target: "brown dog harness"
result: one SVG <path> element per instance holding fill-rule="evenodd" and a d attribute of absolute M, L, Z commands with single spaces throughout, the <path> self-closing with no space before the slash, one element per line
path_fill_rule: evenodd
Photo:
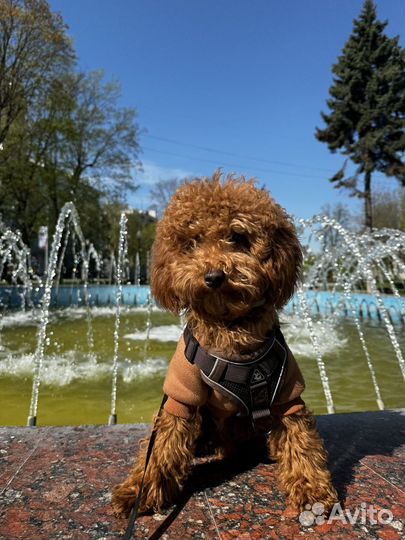
<path fill-rule="evenodd" d="M 288 354 L 283 335 L 278 327 L 273 329 L 266 343 L 265 351 L 252 360 L 237 362 L 229 360 L 212 355 L 202 347 L 194 336 L 190 328 L 186 326 L 183 334 L 185 343 L 185 356 L 190 363 L 197 365 L 200 369 L 202 379 L 212 388 L 219 391 L 238 405 L 240 410 L 239 414 L 243 416 L 250 416 L 254 427 L 256 422 L 260 419 L 269 418 L 271 414 L 270 409 L 281 386 L 284 375 L 286 371 Z"/>

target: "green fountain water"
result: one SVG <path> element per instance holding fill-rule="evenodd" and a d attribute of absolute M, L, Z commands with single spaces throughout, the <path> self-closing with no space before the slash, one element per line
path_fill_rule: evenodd
<path fill-rule="evenodd" d="M 48 339 L 45 348 L 41 391 L 38 408 L 38 425 L 49 425 L 106 423 L 110 412 L 111 400 L 112 360 L 114 352 L 113 332 L 115 317 L 113 308 L 94 308 L 93 315 L 94 351 L 88 352 L 86 309 L 72 309 L 52 311 L 48 331 Z M 178 319 L 157 309 L 152 310 L 150 339 L 146 349 L 144 340 L 147 323 L 147 311 L 124 308 L 122 314 L 118 364 L 117 411 L 119 423 L 149 422 L 161 399 L 164 375 L 181 330 Z M 30 403 L 33 365 L 32 356 L 36 349 L 38 314 L 16 312 L 4 317 L 0 355 L 0 425 L 25 425 Z M 376 410 L 377 406 L 371 380 L 354 324 L 345 319 L 323 330 L 315 325 L 327 370 L 337 412 Z M 405 403 L 403 381 L 391 342 L 384 328 L 376 324 L 364 323 L 362 327 L 374 364 L 386 408 L 404 407 Z M 297 318 L 285 317 L 284 333 L 299 362 L 308 385 L 304 397 L 309 407 L 319 415 L 327 412 L 323 390 L 309 335 Z M 398 327 L 396 331 L 401 347 L 405 346 L 404 328 Z"/>
<path fill-rule="evenodd" d="M 72 203 L 67 203 L 62 209 L 53 239 L 49 265 L 43 280 L 32 274 L 29 250 L 22 243 L 19 235 L 0 226 L 0 278 L 5 266 L 11 268 L 12 292 L 18 293 L 18 302 L 0 298 L 0 425 L 24 425 L 28 416 L 28 425 L 46 425 L 96 423 L 133 422 L 149 422 L 161 399 L 163 378 L 181 332 L 179 319 L 155 309 L 148 300 L 148 308 L 132 309 L 123 301 L 122 286 L 128 279 L 126 217 L 121 215 L 118 258 L 115 263 L 115 307 L 93 307 L 88 287 L 89 257 L 98 257 L 82 235 L 79 218 Z M 405 234 L 399 231 L 389 230 L 375 231 L 358 236 L 350 233 L 337 223 L 324 216 L 316 216 L 310 220 L 300 222 L 302 238 L 307 233 L 306 257 L 315 261 L 305 272 L 304 281 L 297 292 L 298 304 L 284 316 L 284 333 L 291 348 L 299 361 L 307 383 L 306 402 L 316 413 L 357 411 L 404 406 L 405 361 L 403 355 L 405 336 L 403 329 L 405 306 L 402 295 L 405 272 Z M 67 305 L 51 297 L 58 289 L 62 266 L 70 234 L 79 240 L 79 252 L 72 243 L 75 266 L 81 268 L 80 279 L 83 295 L 75 304 L 83 306 L 52 310 L 51 305 Z M 361 321 L 364 315 L 353 294 L 357 290 L 371 289 L 375 323 Z M 396 326 L 382 294 L 388 284 L 391 298 L 396 300 Z M 330 297 L 313 312 L 313 294 L 323 290 Z M 32 300 L 33 283 L 44 285 L 41 305 Z M 340 291 L 341 299 L 330 308 L 332 300 Z M 100 286 L 93 303 L 97 305 Z M 331 244 L 331 238 L 340 240 Z"/>

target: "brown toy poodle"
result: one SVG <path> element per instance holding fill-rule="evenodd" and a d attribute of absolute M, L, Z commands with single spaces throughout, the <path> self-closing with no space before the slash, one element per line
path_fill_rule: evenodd
<path fill-rule="evenodd" d="M 196 179 L 183 185 L 175 194 L 158 226 L 154 248 L 151 280 L 152 292 L 159 305 L 177 314 L 185 311 L 187 325 L 170 365 L 163 388 L 168 398 L 156 422 L 157 435 L 146 473 L 140 511 L 157 510 L 175 502 L 181 492 L 192 467 L 197 445 L 210 439 L 225 455 L 236 454 L 243 448 L 242 442 L 260 432 L 271 433 L 266 439 L 270 456 L 278 461 L 279 483 L 294 509 L 301 510 L 307 503 L 322 502 L 327 510 L 338 500 L 327 465 L 327 455 L 312 416 L 301 399 L 305 382 L 279 328 L 277 313 L 291 297 L 300 274 L 302 255 L 294 226 L 285 211 L 251 181 L 230 176 L 223 181 L 219 170 L 211 178 Z M 117 513 L 127 515 L 136 500 L 144 471 L 148 440 L 142 443 L 135 466 L 125 481 L 113 489 L 113 506 Z"/>

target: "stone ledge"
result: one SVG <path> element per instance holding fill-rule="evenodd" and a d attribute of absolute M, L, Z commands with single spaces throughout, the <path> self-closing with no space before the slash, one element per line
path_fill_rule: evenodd
<path fill-rule="evenodd" d="M 331 469 L 345 509 L 355 512 L 362 503 L 380 510 L 384 508 L 393 512 L 393 524 L 351 523 L 338 521 L 305 527 L 288 507 L 277 487 L 276 465 L 265 460 L 234 463 L 213 459 L 200 461 L 196 468 L 190 492 L 179 505 L 163 515 L 144 516 L 139 519 L 135 538 L 168 539 L 321 539 L 346 540 L 350 538 L 365 539 L 400 540 L 403 536 L 405 500 L 405 412 L 396 410 L 390 411 L 329 415 L 318 417 L 318 425 L 330 455 Z M 119 539 L 124 532 L 127 521 L 114 518 L 109 504 L 111 487 L 122 480 L 131 464 L 138 440 L 147 433 L 147 425 L 119 425 L 113 426 L 47 427 L 40 428 L 0 427 L 0 540 L 88 540 Z"/>

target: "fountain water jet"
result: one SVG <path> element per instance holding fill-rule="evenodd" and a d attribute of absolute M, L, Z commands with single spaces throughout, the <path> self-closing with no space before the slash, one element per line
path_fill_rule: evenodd
<path fill-rule="evenodd" d="M 322 385 L 326 400 L 328 413 L 332 414 L 336 412 L 331 391 L 330 388 L 329 381 L 316 335 L 313 328 L 313 324 L 308 307 L 306 298 L 302 288 L 298 288 L 297 293 L 300 303 L 300 309 L 304 317 L 311 339 L 315 353 L 317 363 Z"/>
<path fill-rule="evenodd" d="M 40 283 L 40 279 L 33 271 L 31 265 L 31 254 L 29 249 L 22 240 L 19 232 L 14 232 L 6 228 L 0 220 L 0 280 L 6 267 L 11 267 L 11 281 L 14 286 L 19 287 L 22 283 L 22 292 L 19 294 L 20 298 L 20 307 L 23 312 L 28 307 L 32 305 L 31 297 L 34 283 Z M 2 338 L 1 336 L 3 324 L 2 321 L 3 313 L 0 313 L 0 352 L 3 348 L 1 342 Z M 0 297 L 0 307 L 5 311 L 5 306 L 3 306 Z"/>
<path fill-rule="evenodd" d="M 150 338 L 150 334 L 152 327 L 152 317 L 153 300 L 150 294 L 149 293 L 147 300 L 147 313 L 146 330 L 146 334 L 144 346 L 144 360 L 146 360 L 147 355 L 148 351 Z"/>
<path fill-rule="evenodd" d="M 369 370 L 379 408 L 383 409 L 384 405 L 371 358 L 365 342 L 359 319 L 353 306 L 353 296 L 355 285 L 360 286 L 365 283 L 377 302 L 378 309 L 394 350 L 403 377 L 405 382 L 405 362 L 389 315 L 377 283 L 376 276 L 380 271 L 388 282 L 394 296 L 403 302 L 394 281 L 394 270 L 403 274 L 402 279 L 405 280 L 405 263 L 402 259 L 405 254 L 405 234 L 400 231 L 384 230 L 355 235 L 346 230 L 336 221 L 326 216 L 316 216 L 312 219 L 299 221 L 301 233 L 310 231 L 307 254 L 311 254 L 311 242 L 314 237 L 324 243 L 323 251 L 316 255 L 317 262 L 309 268 L 304 279 L 304 284 L 298 295 L 308 329 L 311 335 L 311 319 L 305 297 L 305 292 L 318 289 L 320 285 L 327 290 L 328 277 L 335 276 L 332 295 L 341 289 L 344 306 L 352 314 Z M 327 377 L 317 344 L 313 342 L 329 412 L 333 410 L 330 391 L 327 382 Z M 334 235 L 334 245 L 329 248 L 325 242 L 325 237 L 332 231 Z M 404 311 L 403 304 L 400 312 Z"/>
<path fill-rule="evenodd" d="M 113 425 L 117 423 L 117 414 L 116 410 L 117 392 L 118 363 L 119 343 L 120 322 L 122 295 L 122 282 L 124 266 L 127 256 L 128 251 L 127 234 L 127 216 L 122 212 L 120 220 L 119 246 L 118 249 L 118 259 L 116 267 L 116 312 L 114 332 L 114 351 L 112 369 L 111 411 L 108 422 L 109 425 Z"/>
<path fill-rule="evenodd" d="M 3 274 L 6 265 L 11 266 L 11 280 L 14 285 L 22 284 L 23 290 L 21 297 L 21 309 L 25 310 L 27 306 L 31 301 L 32 286 L 34 281 L 39 281 L 39 278 L 33 272 L 31 266 L 31 254 L 29 249 L 22 240 L 19 232 L 14 232 L 8 229 L 0 222 L 0 279 Z"/>
<path fill-rule="evenodd" d="M 73 224 L 75 233 L 80 242 L 83 265 L 83 277 L 86 284 L 88 276 L 88 258 L 86 255 L 86 243 L 80 227 L 80 221 L 75 206 L 71 203 L 66 203 L 62 209 L 57 222 L 55 233 L 53 238 L 46 278 L 44 293 L 42 300 L 40 326 L 39 324 L 37 347 L 34 356 L 34 370 L 32 390 L 29 414 L 27 421 L 27 426 L 35 426 L 37 422 L 37 414 L 39 394 L 41 379 L 41 371 L 43 363 L 47 334 L 47 327 L 49 320 L 49 311 L 51 302 L 52 286 L 57 270 L 58 256 L 62 241 L 63 232 L 66 226 Z M 89 307 L 87 289 L 85 289 L 85 296 L 86 306 Z"/>

